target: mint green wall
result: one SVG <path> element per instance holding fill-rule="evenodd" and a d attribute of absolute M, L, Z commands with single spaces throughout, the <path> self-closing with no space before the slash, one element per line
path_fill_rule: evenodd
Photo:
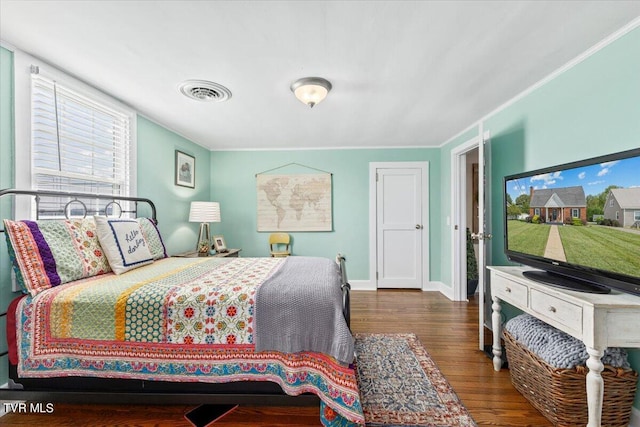
<path fill-rule="evenodd" d="M 159 226 L 169 253 L 176 253 L 194 249 L 198 225 L 188 223 L 189 202 L 193 200 L 209 200 L 210 190 L 210 152 L 188 140 L 139 115 L 137 121 L 137 192 L 140 197 L 145 197 L 154 201 L 158 212 Z M 0 46 L 0 188 L 12 188 L 14 183 L 14 129 L 13 100 L 14 96 L 13 53 Z M 196 189 L 174 186 L 174 166 L 176 149 L 192 155 L 196 158 Z M 9 302 L 17 295 L 11 292 L 10 268 L 3 232 L 0 244 L 0 313 L 4 313 Z M 0 361 L 0 385 L 8 381 L 7 356 L 1 356 Z M 0 318 L 0 354 L 6 350 L 5 316 Z M 2 218 L 11 217 L 11 205 L 6 198 L 0 204 Z"/>
<path fill-rule="evenodd" d="M 497 189 L 496 196 L 501 194 L 502 177 L 508 174 L 579 160 L 640 147 L 640 55 L 628 54 L 632 52 L 640 52 L 640 29 L 636 29 L 558 77 L 507 109 L 485 121 L 485 128 L 492 130 L 492 148 L 498 153 L 492 163 L 492 187 Z M 503 237 L 493 240 L 494 261 L 506 262 L 503 252 Z M 503 222 L 501 215 L 494 215 L 492 224 L 494 233 L 502 237 Z M 493 212 L 500 212 L 502 201 L 499 197 L 494 197 L 492 205 Z"/>
<path fill-rule="evenodd" d="M 438 243 L 438 249 L 442 254 L 440 265 L 441 272 L 440 279 L 446 286 L 453 287 L 451 256 L 452 256 L 452 241 L 451 236 L 453 223 L 451 209 L 451 188 L 452 184 L 450 179 L 451 173 L 451 151 L 449 147 L 453 148 L 472 139 L 477 136 L 478 132 L 476 128 L 463 132 L 456 140 L 458 143 L 450 145 L 440 150 L 440 167 L 441 172 L 439 185 L 441 186 L 442 193 L 438 204 L 433 206 L 432 210 L 439 209 L 440 222 L 438 225 L 442 238 Z M 450 218 L 450 226 L 446 224 L 447 218 Z"/>
<path fill-rule="evenodd" d="M 138 122 L 138 195 L 152 199 L 157 203 L 161 231 L 171 253 L 192 249 L 195 243 L 198 225 L 188 223 L 188 202 L 192 200 L 215 200 L 221 202 L 222 222 L 213 226 L 213 233 L 224 235 L 229 247 L 243 247 L 243 255 L 267 255 L 267 234 L 256 232 L 256 201 L 255 174 L 293 161 L 333 173 L 333 232 L 293 233 L 295 253 L 332 257 L 339 251 L 347 256 L 350 279 L 367 281 L 369 252 L 368 219 L 368 163 L 384 161 L 430 161 L 430 279 L 451 286 L 451 229 L 445 222 L 450 213 L 450 150 L 474 137 L 474 129 L 466 132 L 441 149 L 420 149 L 209 152 L 176 134 L 140 116 Z M 640 146 L 640 56 L 630 53 L 640 51 L 640 30 L 636 29 L 512 105 L 486 119 L 483 124 L 492 134 L 491 177 L 492 211 L 501 213 L 501 178 L 507 174 L 624 150 Z M 12 53 L 0 47 L 0 187 L 12 186 L 13 130 L 13 96 Z M 196 189 L 174 186 L 174 154 L 175 148 L 196 156 Z M 501 214 L 496 214 L 491 222 L 493 263 L 504 264 Z M 1 274 L 0 305 L 5 306 L 10 288 L 6 279 L 6 252 L 0 252 Z M 633 368 L 640 371 L 640 351 L 632 350 L 630 356 Z M 0 385 L 6 381 L 6 356 L 0 359 Z M 4 346 L 4 328 L 0 332 L 0 346 Z M 636 396 L 635 407 L 640 409 L 640 396 Z"/>
<path fill-rule="evenodd" d="M 346 150 L 256 151 L 223 151 L 211 153 L 212 194 L 210 199 L 221 203 L 222 223 L 214 224 L 212 233 L 224 235 L 228 247 L 243 248 L 242 256 L 268 256 L 268 233 L 257 232 L 256 213 L 257 209 L 256 174 L 294 162 L 303 165 L 333 173 L 333 232 L 293 232 L 293 253 L 299 255 L 333 257 L 339 252 L 346 256 L 349 278 L 353 280 L 369 280 L 369 162 L 416 161 L 429 161 L 429 201 L 432 207 L 430 219 L 430 280 L 440 280 L 440 253 L 437 245 L 440 240 L 440 216 L 437 208 L 441 195 L 439 149 L 374 149 Z M 286 173 L 308 173 L 314 171 L 296 166 L 274 171 Z"/>
<path fill-rule="evenodd" d="M 491 223 L 493 264 L 500 265 L 509 264 L 504 254 L 502 206 L 502 178 L 506 175 L 640 147 L 640 54 L 640 29 L 637 28 L 510 106 L 484 120 L 484 129 L 491 131 L 491 209 L 493 213 Z M 443 172 L 442 176 L 443 185 L 451 181 L 444 167 L 452 149 L 469 139 L 461 136 L 443 148 Z M 633 368 L 640 372 L 640 350 L 631 350 L 631 359 Z M 449 258 L 443 258 L 443 270 L 451 270 Z M 442 236 L 444 241 L 449 240 L 449 235 L 443 226 Z M 640 396 L 636 395 L 635 407 L 640 409 Z"/>
<path fill-rule="evenodd" d="M 0 189 L 13 187 L 13 159 L 14 155 L 13 145 L 14 141 L 13 90 L 13 53 L 0 46 Z M 5 313 L 7 305 L 13 298 L 13 293 L 11 292 L 10 265 L 6 248 L 4 241 L 5 237 L 3 232 L 0 236 L 0 281 L 0 313 Z M 1 316 L 0 321 L 0 354 L 7 351 L 6 336 L 6 316 Z M 7 381 L 8 374 L 7 370 L 8 356 L 0 356 L 0 385 Z M 9 200 L 3 200 L 0 204 L 0 217 L 5 218 L 11 215 L 11 205 Z"/>
<path fill-rule="evenodd" d="M 195 246 L 199 225 L 188 222 L 190 201 L 208 201 L 211 193 L 210 178 L 210 151 L 143 117 L 138 115 L 137 126 L 138 147 L 137 154 L 137 169 L 138 196 L 151 199 L 156 205 L 160 230 L 169 254 L 195 250 Z M 196 157 L 195 167 L 196 179 L 194 189 L 175 185 L 175 149 Z"/>

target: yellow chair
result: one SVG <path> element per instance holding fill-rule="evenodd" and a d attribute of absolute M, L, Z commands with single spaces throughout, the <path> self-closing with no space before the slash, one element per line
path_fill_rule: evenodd
<path fill-rule="evenodd" d="M 289 234 L 285 233 L 272 233 L 269 238 L 270 251 L 271 257 L 286 257 L 291 255 L 290 246 L 290 238 Z M 282 246 L 285 246 L 284 250 L 282 250 Z"/>

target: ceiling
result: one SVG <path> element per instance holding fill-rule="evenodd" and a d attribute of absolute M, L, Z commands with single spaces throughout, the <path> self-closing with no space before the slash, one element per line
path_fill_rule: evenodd
<path fill-rule="evenodd" d="M 437 147 L 493 110 L 640 16 L 640 1 L 168 1 L 44 1 L 0 0 L 0 39 L 67 72 L 123 101 L 150 119 L 211 150 L 299 148 L 378 147 Z M 307 75 L 327 78 L 334 85 L 326 100 L 312 109 L 299 102 L 289 89 L 292 82 Z M 228 87 L 233 95 L 226 103 L 203 103 L 186 98 L 177 88 L 186 79 L 210 80 Z"/>

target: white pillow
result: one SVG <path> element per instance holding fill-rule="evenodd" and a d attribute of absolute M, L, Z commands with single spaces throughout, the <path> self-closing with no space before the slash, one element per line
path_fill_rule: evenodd
<path fill-rule="evenodd" d="M 129 270 L 134 269 L 153 262 L 153 258 L 151 254 L 147 243 L 143 235 L 140 225 L 136 220 L 130 219 L 112 219 L 105 217 L 95 216 L 98 239 L 113 271 L 117 274 L 123 273 Z"/>

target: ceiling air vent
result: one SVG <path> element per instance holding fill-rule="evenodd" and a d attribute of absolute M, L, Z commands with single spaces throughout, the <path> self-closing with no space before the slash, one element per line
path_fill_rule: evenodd
<path fill-rule="evenodd" d="M 203 102 L 220 102 L 228 100 L 232 95 L 230 90 L 219 84 L 213 82 L 201 80 L 188 80 L 180 84 L 179 89 L 184 95 L 192 99 Z"/>

